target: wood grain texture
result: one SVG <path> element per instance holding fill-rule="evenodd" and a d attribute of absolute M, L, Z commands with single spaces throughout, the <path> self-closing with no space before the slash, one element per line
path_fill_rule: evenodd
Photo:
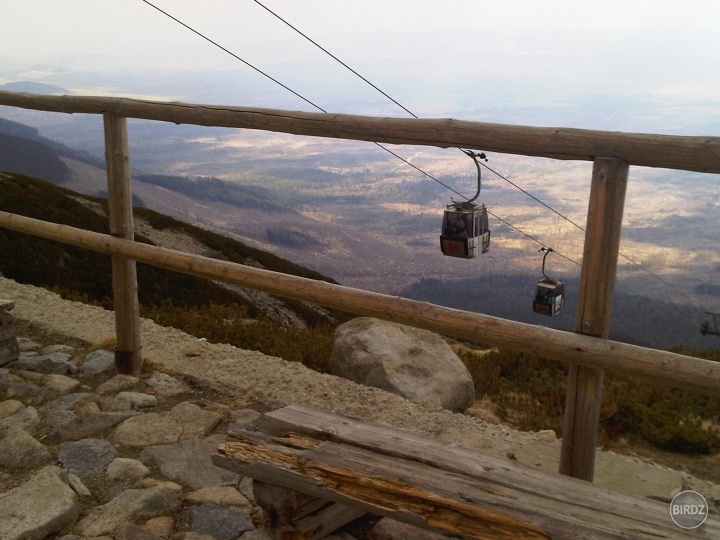
<path fill-rule="evenodd" d="M 449 336 L 538 355 L 544 357 L 611 371 L 660 383 L 712 393 L 720 393 L 720 363 L 683 355 L 541 327 L 407 299 L 284 274 L 116 238 L 111 236 L 4 212 L 0 212 L 0 226 L 19 232 L 33 235 L 108 254 L 121 256 L 158 267 L 197 276 L 245 286 L 269 293 L 305 301 L 348 312 L 423 328 Z"/>
<path fill-rule="evenodd" d="M 115 316 L 117 341 L 115 362 L 117 373 L 136 375 L 141 374 L 143 361 L 141 349 L 138 290 L 136 264 L 134 260 L 117 255 L 112 255 L 112 266 L 113 302 Z M 130 241 L 134 241 L 134 222 L 132 208 L 132 192 L 129 159 L 129 151 L 126 119 L 108 112 L 104 117 L 104 123 L 106 154 L 110 235 Z"/>
<path fill-rule="evenodd" d="M 681 532 L 669 518 L 667 504 L 627 496 L 566 476 L 547 474 L 526 466 L 457 447 L 451 447 L 398 429 L 370 424 L 310 407 L 294 405 L 266 414 L 255 422 L 256 431 L 237 430 L 230 434 L 213 459 L 217 465 L 263 481 L 440 532 L 451 532 L 467 538 L 532 538 L 577 539 L 623 538 L 652 539 L 679 537 Z M 713 520 L 706 523 L 697 534 L 697 538 L 714 538 L 720 531 L 718 523 Z"/>
<path fill-rule="evenodd" d="M 409 144 L 447 148 L 454 147 L 473 148 L 486 151 L 569 160 L 592 161 L 598 156 L 622 159 L 633 165 L 715 173 L 720 173 L 720 137 L 702 136 L 679 136 L 615 132 L 559 127 L 537 127 L 474 122 L 451 119 L 417 119 L 387 118 L 328 113 L 315 113 L 270 109 L 153 101 L 127 98 L 80 96 L 52 96 L 0 91 L 0 104 L 31 109 L 66 113 L 115 114 L 122 117 L 147 119 L 182 124 L 242 128 L 295 134 L 396 144 Z"/>
<path fill-rule="evenodd" d="M 619 159 L 597 158 L 594 162 L 579 290 L 575 327 L 577 333 L 607 339 L 609 335 L 623 214 L 629 169 L 628 163 Z M 572 364 L 569 373 L 564 416 L 562 444 L 559 473 L 589 481 L 593 480 L 600 411 L 602 403 L 604 372 L 600 369 Z"/>

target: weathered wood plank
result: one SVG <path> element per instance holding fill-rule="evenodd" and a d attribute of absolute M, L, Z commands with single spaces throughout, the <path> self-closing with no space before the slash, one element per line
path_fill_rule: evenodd
<path fill-rule="evenodd" d="M 142 370 L 142 359 L 136 262 L 131 259 L 112 255 L 112 281 L 117 343 L 115 354 L 115 363 L 117 372 L 122 374 L 139 375 Z M 107 112 L 104 116 L 104 121 L 108 190 L 110 235 L 127 240 L 134 240 L 134 228 L 129 154 L 126 119 Z"/>
<path fill-rule="evenodd" d="M 112 113 L 122 117 L 139 118 L 185 124 L 253 129 L 296 134 L 399 144 L 411 144 L 446 148 L 455 147 L 475 148 L 486 151 L 569 160 L 593 161 L 597 155 L 625 160 L 634 165 L 716 173 L 720 173 L 720 137 L 702 136 L 693 137 L 614 132 L 556 127 L 538 127 L 496 124 L 446 119 L 422 119 L 384 118 L 332 113 L 313 113 L 272 109 L 164 102 L 126 98 L 79 96 L 51 96 L 0 91 L 0 104 L 30 109 L 69 113 Z"/>
<path fill-rule="evenodd" d="M 268 512 L 271 523 L 290 524 L 319 510 L 328 505 L 328 501 L 302 493 L 256 480 L 253 484 L 253 493 L 255 500 L 260 507 Z"/>
<path fill-rule="evenodd" d="M 601 504 L 610 512 L 624 515 L 628 510 L 656 512 L 657 504 L 653 501 L 637 499 L 576 479 L 558 475 L 551 475 L 509 460 L 487 455 L 458 446 L 452 446 L 414 434 L 405 430 L 363 422 L 311 407 L 295 404 L 265 414 L 253 423 L 258 430 L 282 440 L 287 436 L 305 435 L 314 439 L 332 441 L 366 449 L 376 453 L 425 464 L 447 471 L 522 492 L 541 496 L 562 505 L 567 504 L 591 507 Z M 227 441 L 232 442 L 235 432 L 229 431 Z"/>
<path fill-rule="evenodd" d="M 720 363 L 694 358 L 688 356 L 611 341 L 439 306 L 427 303 L 274 272 L 125 240 L 68 226 L 55 224 L 0 211 L 0 226 L 17 231 L 104 253 L 118 255 L 158 267 L 206 278 L 242 285 L 273 294 L 306 301 L 356 314 L 368 316 L 423 328 L 449 336 L 601 369 L 675 386 L 715 393 L 720 392 Z"/>
<path fill-rule="evenodd" d="M 609 335 L 617 264 L 629 169 L 627 162 L 615 159 L 597 158 L 594 163 L 590 195 L 575 327 L 577 333 L 607 339 Z M 603 370 L 573 364 L 570 368 L 564 417 L 562 446 L 559 470 L 562 474 L 589 481 L 593 480 L 604 374 Z"/>
<path fill-rule="evenodd" d="M 470 538 L 483 538 L 530 539 L 551 537 L 537 526 L 514 517 L 451 497 L 444 493 L 432 493 L 425 487 L 417 487 L 416 481 L 422 484 L 447 485 L 448 478 L 435 478 L 435 469 L 428 467 L 424 470 L 408 470 L 401 460 L 374 455 L 366 451 L 326 441 L 313 448 L 296 449 L 274 443 L 259 433 L 245 432 L 245 437 L 220 446 L 220 456 L 213 456 L 213 462 L 217 465 L 263 481 L 279 485 L 329 500 L 354 506 L 367 511 L 440 532 L 452 531 Z M 358 456 L 353 456 L 357 452 L 366 452 L 358 460 L 368 467 L 361 471 L 356 470 Z M 330 454 L 342 459 L 337 463 L 326 463 L 334 459 Z M 384 459 L 394 460 L 391 464 L 383 463 Z"/>
<path fill-rule="evenodd" d="M 349 506 L 335 503 L 330 505 L 315 513 L 307 516 L 297 521 L 294 525 L 295 538 L 300 538 L 310 540 L 322 538 L 342 527 L 366 514 L 364 510 L 359 509 Z"/>
<path fill-rule="evenodd" d="M 508 487 L 516 481 L 508 476 L 504 484 L 491 481 L 478 472 L 473 476 L 453 473 L 425 464 L 331 441 L 288 447 L 280 437 L 272 437 L 256 432 L 236 432 L 233 440 L 220 447 L 220 455 L 213 458 L 216 464 L 248 476 L 330 500 L 358 507 L 367 511 L 440 532 L 451 532 L 470 538 L 628 538 L 653 539 L 678 537 L 678 528 L 669 520 L 667 505 L 622 496 L 574 479 L 560 476 L 552 477 L 566 482 L 563 500 L 541 491 L 533 493 Z M 594 500 L 574 501 L 573 490 L 579 484 L 599 494 Z M 698 538 L 714 538 L 720 531 L 717 523 L 708 522 L 698 534 Z M 548 482 L 545 489 L 552 491 L 552 482 Z M 302 436 L 295 434 L 290 440 L 297 440 Z"/>
<path fill-rule="evenodd" d="M 253 483 L 253 492 L 255 500 L 264 511 L 269 527 L 273 532 L 274 538 L 297 538 L 308 539 L 321 538 L 367 513 L 363 510 L 332 502 L 274 485 L 256 480 Z"/>

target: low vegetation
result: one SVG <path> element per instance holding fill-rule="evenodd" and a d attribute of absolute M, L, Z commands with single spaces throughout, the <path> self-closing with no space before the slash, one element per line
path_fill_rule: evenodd
<path fill-rule="evenodd" d="M 607 373 L 605 378 L 600 420 L 602 441 L 623 437 L 643 440 L 660 449 L 688 454 L 708 454 L 720 449 L 720 398 Z M 561 435 L 568 371 L 566 364 L 523 353 L 506 350 L 481 351 L 464 348 L 459 354 L 473 376 L 478 396 L 489 398 L 495 406 L 495 413 L 502 421 L 523 430 L 537 431 L 551 428 Z M 673 351 L 716 361 L 720 359 L 720 348 L 703 353 L 687 349 Z"/>
<path fill-rule="evenodd" d="M 299 362 L 317 371 L 327 371 L 335 326 L 348 316 L 335 312 L 329 317 L 300 302 L 282 301 L 309 324 L 307 329 L 292 328 L 262 316 L 258 307 L 240 295 L 211 282 L 139 264 L 138 274 L 142 316 L 213 342 L 221 342 Z M 720 432 L 718 425 L 720 399 L 623 377 L 607 375 L 601 417 L 602 438 L 607 441 L 621 436 L 647 442 L 661 449 L 689 454 L 707 454 L 720 450 Z M 502 422 L 524 430 L 554 429 L 560 436 L 567 379 L 567 365 L 534 356 L 505 350 L 485 350 L 463 347 L 459 354 L 473 376 L 478 398 L 491 399 Z M 0 272 L 17 281 L 53 289 L 65 297 L 112 308 L 110 261 L 107 256 L 0 229 Z M 22 175 L 0 174 L 0 210 L 103 232 L 107 232 L 107 219 L 77 201 L 78 194 Z M 181 229 L 227 260 L 240 263 L 251 261 L 269 269 L 316 279 L 332 280 L 273 255 L 243 245 L 233 240 L 139 207 L 135 212 L 157 229 Z M 676 349 L 684 354 L 720 361 L 720 348 L 701 353 L 688 349 Z"/>

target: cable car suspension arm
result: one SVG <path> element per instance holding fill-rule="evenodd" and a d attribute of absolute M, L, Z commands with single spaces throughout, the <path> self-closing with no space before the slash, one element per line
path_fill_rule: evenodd
<path fill-rule="evenodd" d="M 549 281 L 555 281 L 548 277 L 545 272 L 545 265 L 546 259 L 549 253 L 554 251 L 552 248 L 548 247 L 543 247 L 538 251 L 545 251 L 545 253 L 543 257 L 542 268 L 542 273 L 545 278 Z"/>
<path fill-rule="evenodd" d="M 481 168 L 478 159 L 483 159 L 487 162 L 488 160 L 485 153 L 480 153 L 474 152 L 470 150 L 462 150 L 465 154 L 472 158 L 476 166 L 478 173 L 478 185 L 477 190 L 474 196 L 466 202 L 470 203 L 478 198 L 481 190 Z"/>

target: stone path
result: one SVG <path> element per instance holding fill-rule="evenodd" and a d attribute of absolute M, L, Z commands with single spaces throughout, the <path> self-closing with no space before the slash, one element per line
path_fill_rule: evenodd
<path fill-rule="evenodd" d="M 86 354 L 66 345 L 40 344 L 21 337 L 21 359 L 0 369 L 0 537 L 4 540 L 60 539 L 65 540 L 149 540 L 168 539 L 191 540 L 270 539 L 268 532 L 255 526 L 261 514 L 253 499 L 251 481 L 213 466 L 210 457 L 224 439 L 227 427 L 251 423 L 260 413 L 239 400 L 208 393 L 166 373 L 150 372 L 140 378 L 115 374 L 113 353 L 103 349 Z M 405 525 L 367 518 L 332 536 L 341 539 L 365 538 L 428 537 L 423 531 L 408 531 Z"/>

